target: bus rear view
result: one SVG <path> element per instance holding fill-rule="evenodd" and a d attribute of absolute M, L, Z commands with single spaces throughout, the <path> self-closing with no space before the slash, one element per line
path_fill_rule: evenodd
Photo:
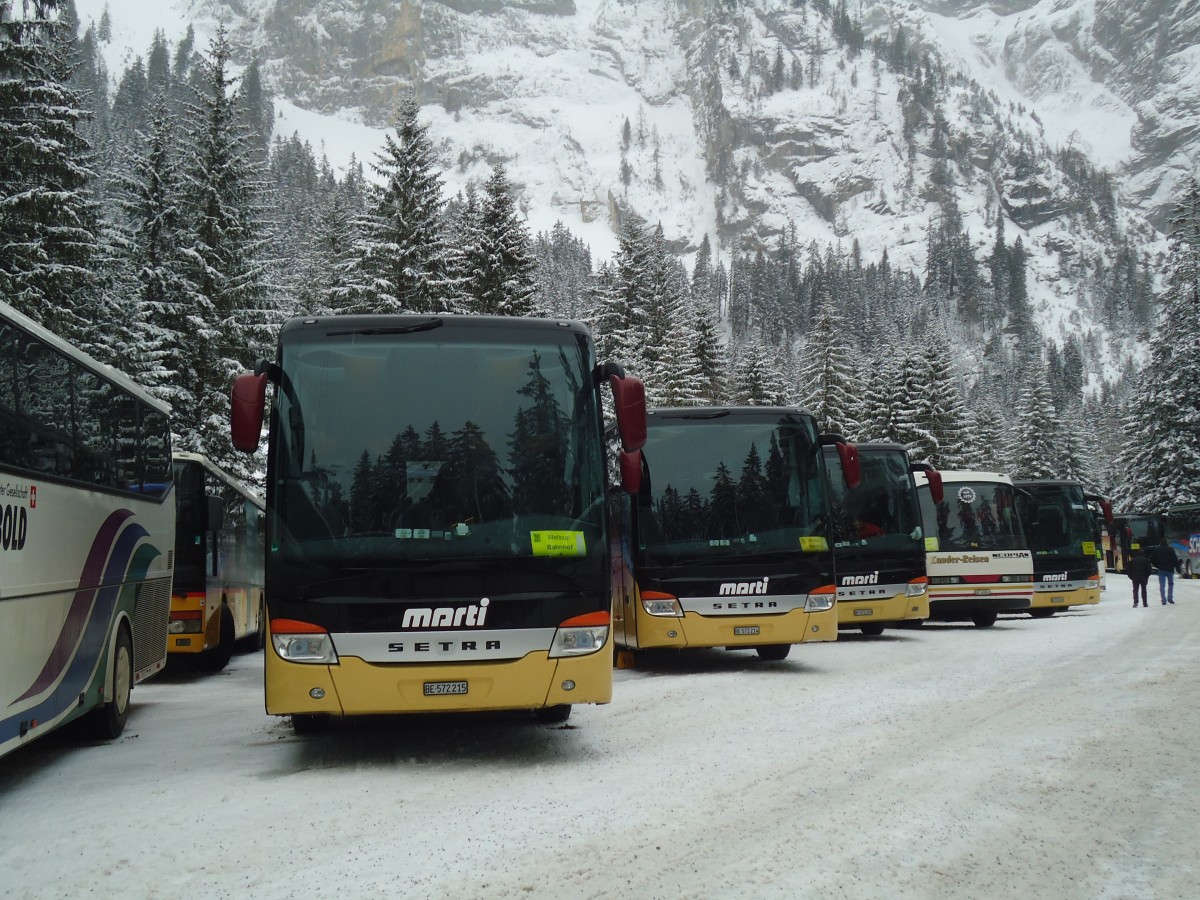
<path fill-rule="evenodd" d="M 265 680 L 267 713 L 291 716 L 298 731 L 323 724 L 329 717 L 435 711 L 534 710 L 547 721 L 563 721 L 574 703 L 607 703 L 612 691 L 611 588 L 605 525 L 605 462 L 598 388 L 612 384 L 624 443 L 622 469 L 637 472 L 645 412 L 641 383 L 612 367 L 596 367 L 591 336 L 581 323 L 480 317 L 347 316 L 291 320 L 281 329 L 277 361 L 235 385 L 234 432 L 239 449 L 254 449 L 266 378 L 275 385 L 268 460 L 266 592 L 269 628 Z"/>
<path fill-rule="evenodd" d="M 1097 604 L 1100 599 L 1100 577 L 1097 565 L 1097 554 L 1099 535 L 1094 515 L 1089 508 L 1082 484 L 1076 481 L 1047 479 L 1015 481 L 1019 513 L 1033 558 L 1035 590 L 1029 612 L 1035 618 L 1051 617 L 1056 611 L 1078 605 Z"/>
<path fill-rule="evenodd" d="M 977 627 L 993 626 L 1000 611 L 1025 610 L 1031 606 L 1033 591 L 1033 563 L 1016 510 L 1015 491 L 1008 475 L 970 471 L 941 471 L 943 497 L 939 503 L 933 498 L 927 474 L 916 472 L 926 546 L 931 621 L 973 621 Z"/>

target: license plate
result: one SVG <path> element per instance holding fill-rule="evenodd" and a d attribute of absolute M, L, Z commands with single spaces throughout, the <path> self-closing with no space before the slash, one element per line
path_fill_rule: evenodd
<path fill-rule="evenodd" d="M 869 608 L 855 608 L 852 615 L 861 617 L 866 616 L 873 616 L 873 610 Z"/>
<path fill-rule="evenodd" d="M 468 693 L 468 683 L 465 681 L 448 681 L 444 682 L 428 682 L 424 683 L 423 690 L 425 696 L 452 695 L 464 695 Z"/>
<path fill-rule="evenodd" d="M 1051 600 L 1052 603 L 1061 603 L 1065 602 L 1065 598 L 1060 596 L 1058 597 L 1052 597 Z"/>
<path fill-rule="evenodd" d="M 735 626 L 733 630 L 735 635 L 756 635 L 760 634 L 760 626 L 754 625 L 752 626 Z"/>

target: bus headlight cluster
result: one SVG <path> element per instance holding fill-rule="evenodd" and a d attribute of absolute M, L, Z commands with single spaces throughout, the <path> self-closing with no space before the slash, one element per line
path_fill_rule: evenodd
<path fill-rule="evenodd" d="M 338 659 L 330 634 L 302 634 L 272 633 L 272 642 L 276 652 L 282 659 L 292 662 L 318 664 L 336 664 Z"/>
<path fill-rule="evenodd" d="M 826 611 L 832 608 L 836 601 L 836 593 L 813 592 L 808 595 L 805 601 L 804 608 L 806 612 L 815 612 Z"/>
<path fill-rule="evenodd" d="M 592 625 L 577 627 L 558 627 L 549 654 L 550 658 L 584 655 L 596 652 L 605 646 L 608 637 L 609 625 Z"/>
<path fill-rule="evenodd" d="M 168 628 L 169 633 L 175 634 L 201 633 L 201 622 L 197 619 L 190 620 L 170 620 Z"/>
<path fill-rule="evenodd" d="M 911 597 L 923 596 L 927 591 L 927 583 L 923 580 L 920 581 L 913 581 L 908 583 L 906 589 L 906 596 Z"/>
<path fill-rule="evenodd" d="M 643 607 L 647 613 L 654 616 L 669 617 L 680 617 L 684 614 L 677 598 L 664 596 L 648 597 L 643 596 L 642 601 Z"/>

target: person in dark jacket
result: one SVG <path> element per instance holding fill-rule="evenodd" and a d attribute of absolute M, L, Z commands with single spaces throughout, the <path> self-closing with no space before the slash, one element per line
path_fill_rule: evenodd
<path fill-rule="evenodd" d="M 1181 567 L 1174 550 L 1167 542 L 1167 538 L 1163 536 L 1160 540 L 1159 544 L 1150 551 L 1149 558 L 1157 571 L 1162 605 L 1174 604 L 1173 595 L 1173 575 Z"/>
<path fill-rule="evenodd" d="M 1137 609 L 1140 589 L 1141 607 L 1147 607 L 1147 587 L 1150 576 L 1154 569 L 1153 565 L 1143 551 L 1137 550 L 1124 568 L 1132 583 L 1133 595 L 1133 607 Z"/>

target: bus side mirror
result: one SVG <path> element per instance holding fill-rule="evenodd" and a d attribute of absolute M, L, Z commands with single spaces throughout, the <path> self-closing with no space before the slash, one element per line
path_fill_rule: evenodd
<path fill-rule="evenodd" d="M 253 452 L 258 449 L 262 428 L 265 405 L 265 393 L 268 376 L 264 373 L 259 375 L 243 374 L 236 377 L 232 387 L 230 412 L 231 422 L 231 437 L 234 448 L 244 452 Z"/>
<path fill-rule="evenodd" d="M 935 505 L 942 503 L 944 496 L 944 488 L 942 476 L 938 470 L 931 464 L 922 462 L 913 462 L 911 466 L 911 471 L 925 474 L 929 488 L 931 498 Z"/>
<path fill-rule="evenodd" d="M 210 532 L 218 532 L 222 530 L 223 526 L 225 507 L 223 499 L 217 496 L 209 495 L 206 496 L 207 506 L 207 525 L 206 530 Z"/>
<path fill-rule="evenodd" d="M 1107 525 L 1111 525 L 1114 518 L 1111 501 L 1103 500 L 1100 504 Z"/>
<path fill-rule="evenodd" d="M 640 493 L 641 487 L 642 461 L 642 454 L 640 450 L 630 451 L 621 451 L 619 460 L 622 489 L 627 493 L 635 496 Z"/>
<path fill-rule="evenodd" d="M 855 444 L 848 442 L 835 444 L 843 472 L 843 476 L 846 486 L 851 489 L 857 488 L 861 482 L 861 470 L 858 449 Z"/>
<path fill-rule="evenodd" d="M 617 427 L 623 449 L 629 452 L 640 451 L 645 444 L 647 432 L 645 392 L 643 383 L 639 378 L 610 375 L 609 380 L 613 395 Z"/>

